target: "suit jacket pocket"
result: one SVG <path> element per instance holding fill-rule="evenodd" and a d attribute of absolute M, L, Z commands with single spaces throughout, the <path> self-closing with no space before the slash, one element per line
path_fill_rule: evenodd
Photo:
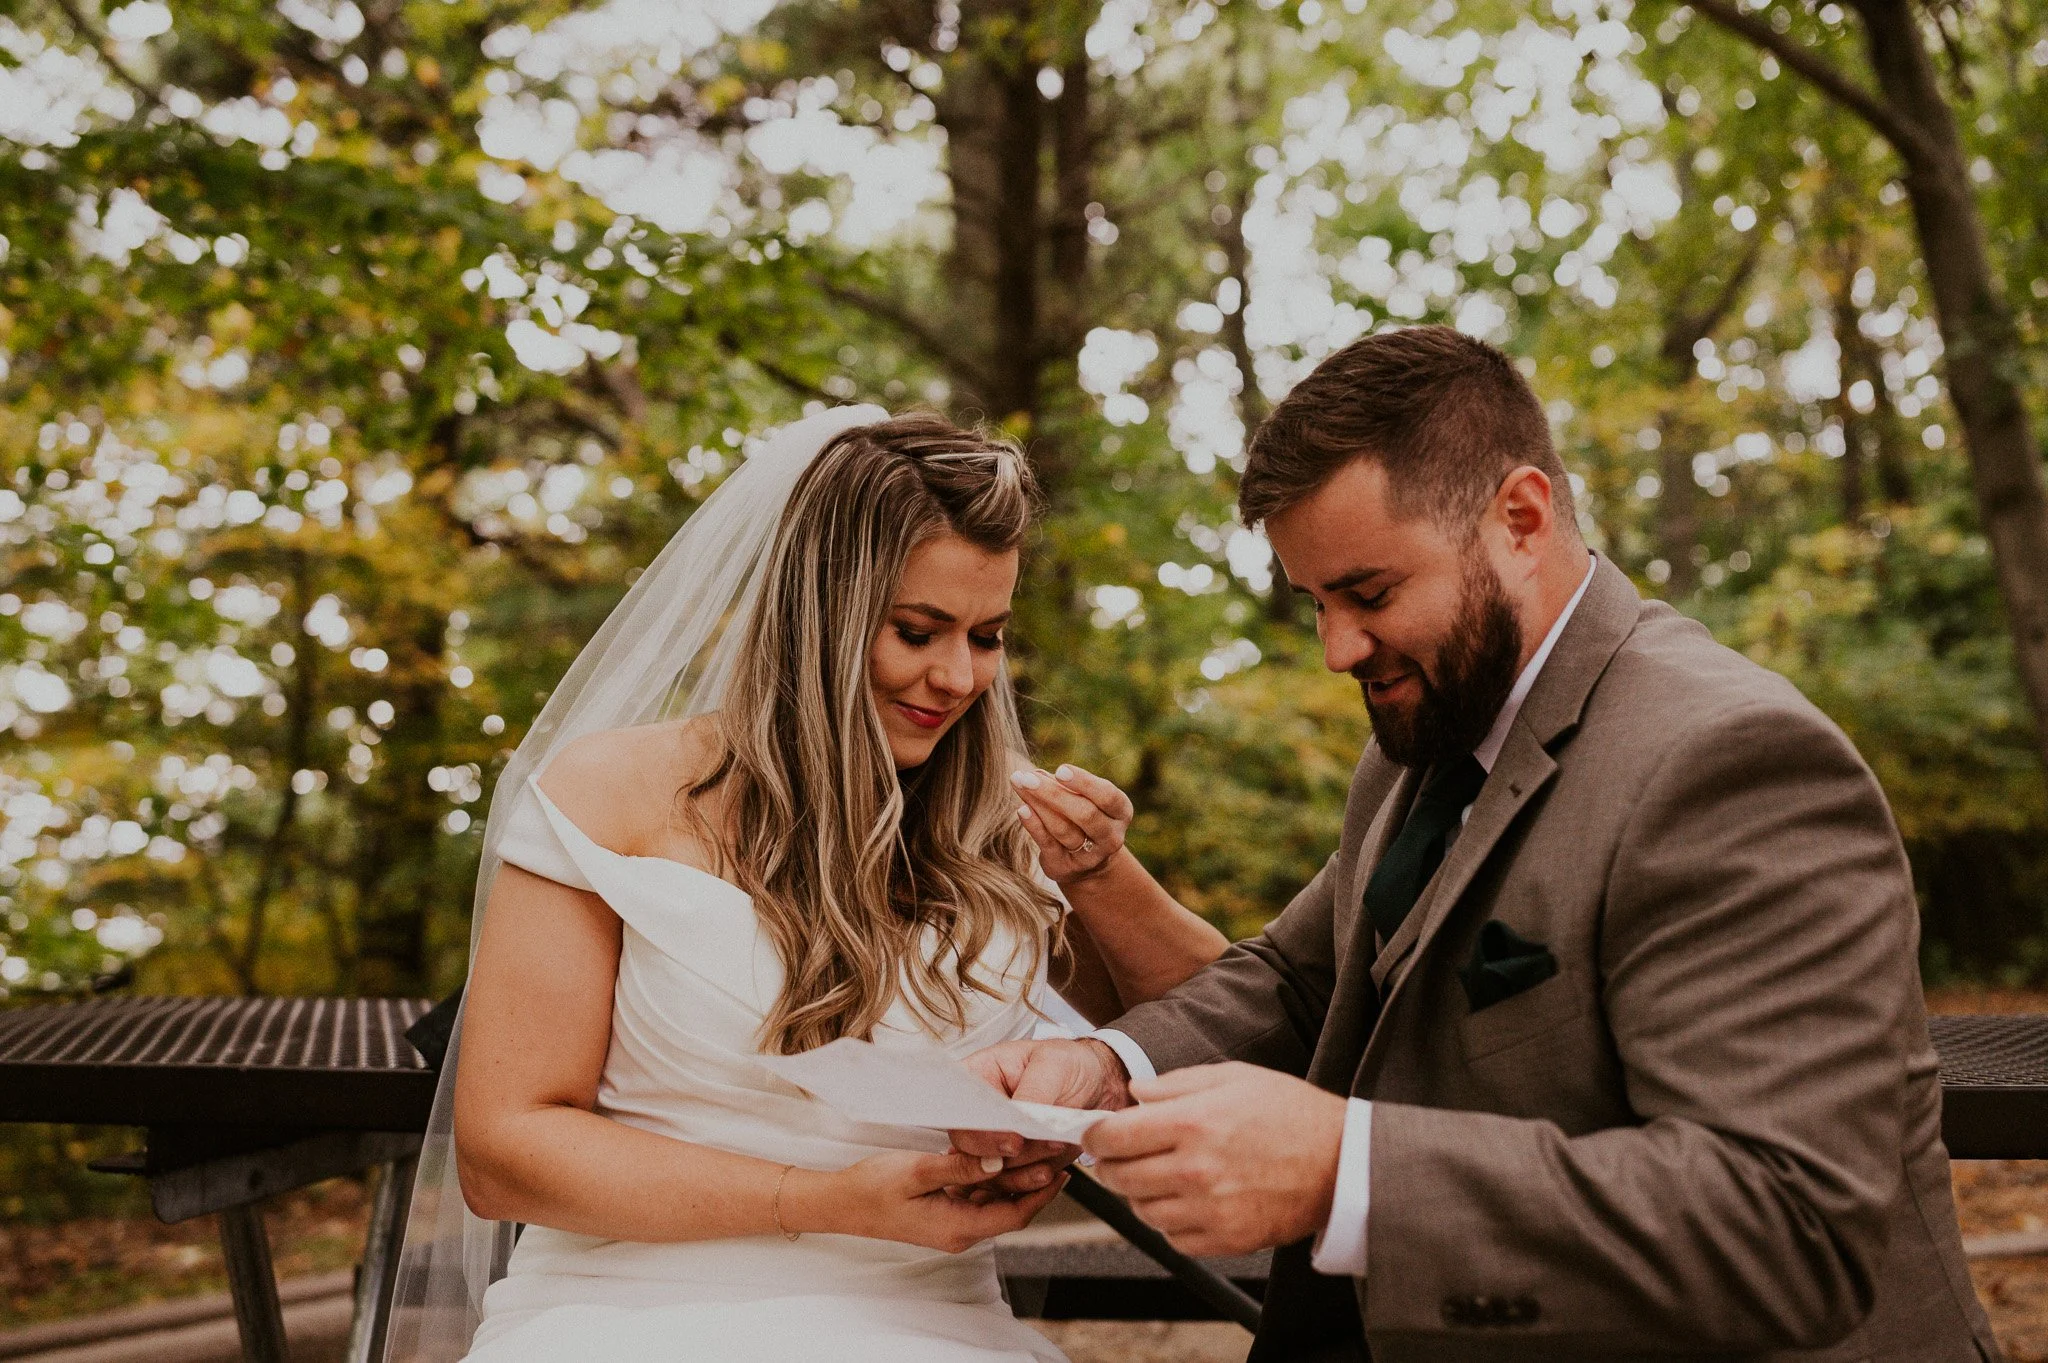
<path fill-rule="evenodd" d="M 1571 974 L 1557 972 L 1554 966 L 1539 981 L 1503 1000 L 1466 1016 L 1459 1024 L 1462 1045 L 1467 1061 L 1473 1061 L 1552 1033 L 1559 1024 L 1584 1012 L 1585 1001 Z"/>
<path fill-rule="evenodd" d="M 1504 922 L 1490 919 L 1481 926 L 1471 960 L 1458 973 L 1472 1013 L 1477 1013 L 1523 993 L 1558 973 L 1556 958 L 1543 943 L 1526 940 Z"/>

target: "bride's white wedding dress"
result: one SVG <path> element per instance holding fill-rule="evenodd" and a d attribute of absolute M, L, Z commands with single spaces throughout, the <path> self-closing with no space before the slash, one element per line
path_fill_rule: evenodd
<path fill-rule="evenodd" d="M 677 1363 L 1066 1363 L 1058 1348 L 1013 1316 L 1001 1297 L 991 1245 L 953 1255 L 881 1239 L 809 1233 L 792 1242 L 778 1235 L 659 1244 L 612 1240 L 531 1225 L 522 1232 L 504 1277 L 489 1287 L 469 1358 L 476 1363 L 555 1363 L 568 1360 L 673 1360 Z M 529 780 L 498 849 L 507 863 L 602 897 L 625 924 L 610 1043 L 595 1109 L 604 1116 L 677 1139 L 814 1169 L 838 1169 L 884 1149 L 946 1150 L 943 1134 L 849 1121 L 756 1063 L 758 1032 L 781 987 L 782 969 L 745 892 L 726 880 L 676 861 L 618 854 L 590 840 Z M 1038 1019 L 1027 1001 L 1043 985 L 1019 977 L 1003 999 L 971 996 L 964 1030 L 934 1038 L 900 1000 L 873 1035 L 880 1046 L 939 1049 L 955 1057 L 1032 1032 Z M 1018 961 L 1017 942 L 993 943 L 988 962 Z M 649 1186 L 649 1199 L 672 1195 Z"/>

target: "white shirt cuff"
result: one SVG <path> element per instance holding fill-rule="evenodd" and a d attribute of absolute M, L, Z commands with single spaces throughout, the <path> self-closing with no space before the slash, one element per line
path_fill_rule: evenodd
<path fill-rule="evenodd" d="M 1311 1263 L 1314 1270 L 1325 1275 L 1363 1277 L 1367 1269 L 1367 1219 L 1370 1197 L 1371 1101 L 1355 1098 L 1348 1100 L 1330 1216 L 1312 1249 Z"/>
<path fill-rule="evenodd" d="M 1131 1080 L 1152 1079 L 1157 1077 L 1157 1070 L 1141 1047 L 1129 1035 L 1113 1029 L 1103 1028 L 1087 1033 L 1088 1037 L 1101 1041 L 1112 1049 L 1122 1061 Z"/>

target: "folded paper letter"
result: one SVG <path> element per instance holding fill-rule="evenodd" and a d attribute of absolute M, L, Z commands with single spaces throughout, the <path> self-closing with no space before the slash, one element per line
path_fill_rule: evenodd
<path fill-rule="evenodd" d="M 895 1050 L 854 1038 L 843 1038 L 799 1055 L 758 1057 L 758 1063 L 849 1117 L 866 1122 L 937 1129 L 1011 1132 L 1033 1139 L 1078 1144 L 1085 1129 L 1109 1113 L 1017 1101 L 1006 1097 L 957 1061 L 930 1051 Z"/>

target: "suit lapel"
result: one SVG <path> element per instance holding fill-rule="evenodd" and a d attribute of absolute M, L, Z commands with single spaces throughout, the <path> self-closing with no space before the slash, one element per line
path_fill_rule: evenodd
<path fill-rule="evenodd" d="M 1374 929 L 1363 911 L 1363 894 L 1371 874 L 1404 823 L 1423 775 L 1417 770 L 1399 767 L 1384 757 L 1376 745 L 1368 750 L 1387 773 L 1382 778 L 1385 791 L 1338 888 L 1339 902 L 1353 918 L 1352 945 L 1346 957 L 1356 956 L 1361 942 L 1368 959 L 1374 950 Z"/>
<path fill-rule="evenodd" d="M 1379 1013 L 1378 995 L 1369 977 L 1376 944 L 1374 929 L 1362 906 L 1365 881 L 1402 824 L 1418 784 L 1418 775 L 1389 761 L 1375 744 L 1368 747 L 1351 794 L 1346 836 L 1337 868 L 1335 934 L 1338 957 L 1333 997 L 1307 1078 L 1339 1094 L 1345 1092 Z M 1363 827 L 1353 842 L 1351 830 Z"/>
<path fill-rule="evenodd" d="M 1373 977 L 1384 999 L 1406 974 L 1405 965 L 1424 950 L 1481 865 L 1524 806 L 1554 775 L 1557 764 L 1517 718 L 1467 819 L 1420 900 L 1375 962 Z"/>

